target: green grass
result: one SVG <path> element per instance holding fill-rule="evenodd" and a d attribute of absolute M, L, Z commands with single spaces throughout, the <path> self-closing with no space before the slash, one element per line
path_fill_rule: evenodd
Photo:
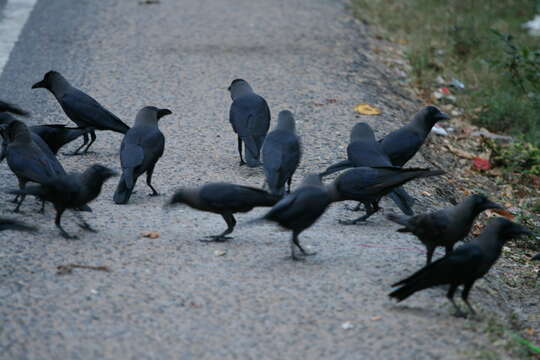
<path fill-rule="evenodd" d="M 408 59 L 412 67 L 412 73 L 417 87 L 430 92 L 436 88 L 435 80 L 439 74 L 448 81 L 455 78 L 466 84 L 466 90 L 457 93 L 456 105 L 465 109 L 465 113 L 472 122 L 494 131 L 510 133 L 536 145 L 540 145 L 540 37 L 529 36 L 522 25 L 540 11 L 540 0 L 478 0 L 474 1 L 450 0 L 352 0 L 355 14 L 362 20 L 382 27 L 382 35 L 390 40 L 406 44 Z"/>

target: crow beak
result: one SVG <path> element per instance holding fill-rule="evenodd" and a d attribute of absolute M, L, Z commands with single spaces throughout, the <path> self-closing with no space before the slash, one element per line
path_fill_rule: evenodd
<path fill-rule="evenodd" d="M 486 209 L 497 209 L 504 210 L 505 208 L 503 206 L 492 201 L 490 201 L 488 200 L 484 205 Z"/>
<path fill-rule="evenodd" d="M 107 175 L 111 177 L 115 177 L 119 175 L 118 172 L 117 172 L 113 170 L 109 169 L 109 172 L 108 170 Z"/>
<path fill-rule="evenodd" d="M 231 91 L 231 86 L 230 86 L 226 89 L 229 91 Z"/>
<path fill-rule="evenodd" d="M 39 82 L 38 82 L 33 85 L 32 84 L 32 89 L 42 88 L 46 88 L 46 85 L 43 80 Z"/>
<path fill-rule="evenodd" d="M 172 111 L 168 109 L 159 109 L 157 113 L 157 115 L 158 119 L 159 119 L 167 115 L 173 114 L 172 113 Z"/>
<path fill-rule="evenodd" d="M 443 112 L 439 112 L 436 117 L 437 121 L 445 120 L 449 120 L 450 118 L 451 117 L 447 114 Z"/>

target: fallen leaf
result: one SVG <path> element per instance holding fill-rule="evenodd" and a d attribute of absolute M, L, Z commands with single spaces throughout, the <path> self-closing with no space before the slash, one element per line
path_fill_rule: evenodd
<path fill-rule="evenodd" d="M 490 163 L 488 159 L 481 158 L 479 157 L 475 157 L 473 160 L 473 168 L 477 170 L 480 170 L 485 171 L 490 169 L 491 167 Z"/>
<path fill-rule="evenodd" d="M 372 321 L 377 321 L 381 319 L 383 317 L 379 316 L 375 316 L 369 319 Z"/>
<path fill-rule="evenodd" d="M 383 112 L 379 109 L 368 104 L 360 104 L 356 106 L 355 106 L 354 110 L 359 113 L 365 115 L 378 115 L 382 113 Z"/>
<path fill-rule="evenodd" d="M 429 192 L 425 191 L 424 191 L 420 193 L 424 195 L 427 196 L 432 196 Z"/>
<path fill-rule="evenodd" d="M 160 234 L 157 232 L 145 232 L 141 234 L 141 236 L 146 238 L 155 239 L 160 237 Z"/>

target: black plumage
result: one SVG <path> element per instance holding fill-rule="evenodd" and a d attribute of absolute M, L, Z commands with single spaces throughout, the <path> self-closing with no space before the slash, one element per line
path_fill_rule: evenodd
<path fill-rule="evenodd" d="M 178 189 L 167 205 L 184 204 L 192 208 L 202 211 L 220 214 L 227 224 L 227 228 L 222 234 L 209 236 L 209 240 L 203 241 L 213 241 L 222 242 L 231 238 L 226 236 L 233 232 L 236 222 L 234 215 L 236 213 L 244 213 L 250 211 L 256 207 L 266 207 L 273 206 L 280 198 L 279 196 L 270 194 L 263 190 L 251 187 L 226 183 L 209 183 L 197 188 L 186 188 Z"/>
<path fill-rule="evenodd" d="M 77 155 L 86 153 L 96 138 L 95 130 L 108 130 L 125 134 L 130 128 L 115 115 L 105 108 L 94 99 L 80 90 L 74 87 L 59 73 L 55 71 L 49 71 L 44 76 L 43 80 L 34 84 L 31 88 L 44 88 L 50 91 L 55 97 L 68 117 L 81 128 L 89 130 L 90 142 L 88 138 L 88 134 L 83 134 L 84 142 L 72 155 Z M 86 145 L 86 147 L 80 154 L 79 151 Z"/>
<path fill-rule="evenodd" d="M 266 182 L 271 193 L 281 195 L 285 194 L 285 185 L 287 182 L 288 188 L 288 192 L 290 193 L 292 178 L 300 162 L 301 156 L 301 150 L 300 139 L 295 133 L 295 123 L 293 115 L 290 111 L 286 110 L 280 112 L 278 116 L 278 123 L 275 129 L 267 135 L 262 150 L 263 167 L 266 178 Z"/>
<path fill-rule="evenodd" d="M 485 195 L 475 194 L 469 196 L 462 202 L 454 207 L 443 209 L 430 213 L 413 216 L 410 217 L 391 214 L 386 215 L 388 219 L 403 226 L 397 231 L 407 233 L 411 233 L 417 236 L 422 243 L 426 246 L 427 252 L 427 264 L 431 263 L 432 255 L 437 246 L 444 246 L 447 255 L 452 251 L 455 244 L 459 241 L 463 240 L 469 233 L 477 216 L 483 211 L 489 209 L 502 209 L 502 206 L 489 200 Z"/>
<path fill-rule="evenodd" d="M 531 234 L 529 230 L 523 226 L 514 223 L 504 218 L 496 218 L 490 222 L 479 237 L 463 245 L 459 246 L 456 250 L 442 258 L 426 266 L 409 277 L 392 285 L 400 287 L 388 295 L 393 298 L 402 301 L 419 291 L 439 285 L 450 285 L 446 295 L 456 309 L 456 316 L 467 316 L 453 300 L 455 292 L 459 286 L 463 285 L 462 298 L 473 315 L 475 312 L 468 300 L 469 293 L 476 280 L 482 278 L 491 268 L 499 258 L 504 244 L 508 241 L 519 236 Z"/>
<path fill-rule="evenodd" d="M 164 152 L 165 143 L 165 139 L 158 126 L 158 122 L 162 117 L 173 113 L 167 109 L 159 109 L 153 106 L 149 106 L 141 109 L 137 114 L 134 126 L 126 133 L 122 142 L 120 150 L 120 157 L 122 169 L 122 175 L 114 195 L 114 202 L 117 204 L 126 204 L 129 200 L 137 180 L 139 176 L 146 173 L 146 182 L 152 191 L 151 196 L 155 196 L 159 194 L 152 185 L 152 177 L 155 166 L 157 162 Z"/>
<path fill-rule="evenodd" d="M 269 129 L 271 116 L 269 107 L 265 99 L 254 92 L 251 87 L 245 80 L 239 79 L 235 79 L 228 88 L 233 101 L 230 108 L 229 120 L 235 133 L 237 134 L 238 146 L 238 150 L 240 157 L 240 165 L 246 164 L 251 167 L 255 167 L 260 165 L 260 151 L 267 133 Z M 242 144 L 245 145 L 245 163 L 242 155 Z"/>

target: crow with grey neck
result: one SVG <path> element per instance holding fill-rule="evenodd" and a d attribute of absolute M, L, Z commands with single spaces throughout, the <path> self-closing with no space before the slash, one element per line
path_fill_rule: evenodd
<path fill-rule="evenodd" d="M 194 209 L 221 215 L 227 224 L 227 229 L 222 233 L 218 235 L 207 236 L 208 240 L 200 240 L 204 241 L 224 242 L 232 238 L 227 235 L 232 233 L 236 224 L 236 221 L 233 215 L 236 213 L 244 213 L 250 211 L 256 207 L 269 207 L 274 205 L 280 198 L 279 196 L 270 194 L 262 190 L 251 187 L 226 183 L 209 183 L 197 188 L 184 188 L 177 191 L 168 203 L 169 206 L 177 204 L 184 204 Z"/>
<path fill-rule="evenodd" d="M 97 102 L 97 101 L 85 93 L 71 85 L 60 73 L 54 71 L 50 71 L 45 74 L 43 79 L 32 86 L 32 89 L 40 88 L 44 88 L 50 91 L 55 97 L 68 117 L 81 128 L 89 130 L 90 142 L 87 133 L 83 134 L 84 143 L 71 155 L 79 155 L 87 153 L 89 148 L 96 139 L 95 130 L 108 130 L 124 134 L 126 134 L 130 128 L 116 116 Z M 86 144 L 87 146 L 83 151 L 79 152 Z"/>
<path fill-rule="evenodd" d="M 468 300 L 469 293 L 476 280 L 485 276 L 501 255 L 502 249 L 506 242 L 522 235 L 528 235 L 532 233 L 525 227 L 512 222 L 504 218 L 496 218 L 490 222 L 480 236 L 469 242 L 460 246 L 450 254 L 426 266 L 409 277 L 392 285 L 400 287 L 388 295 L 400 302 L 419 291 L 439 285 L 450 285 L 446 296 L 452 303 L 456 311 L 455 315 L 462 318 L 467 316 L 454 301 L 454 294 L 458 287 L 463 285 L 462 298 L 472 314 L 476 314 Z"/>
<path fill-rule="evenodd" d="M 376 139 L 373 131 L 367 123 L 357 123 L 352 129 L 350 137 L 350 142 L 347 148 L 347 153 L 348 159 L 335 164 L 327 168 L 321 175 L 323 177 L 341 170 L 354 167 L 376 167 L 380 166 L 387 167 L 391 167 L 392 163 Z M 410 215 L 414 214 L 411 207 L 414 203 L 415 199 L 410 196 L 402 187 L 396 187 L 388 196 L 393 200 L 403 213 Z"/>
<path fill-rule="evenodd" d="M 108 168 L 98 164 L 94 164 L 82 173 L 74 173 L 56 177 L 43 182 L 39 185 L 35 186 L 29 186 L 22 190 L 16 190 L 9 192 L 16 195 L 33 195 L 50 202 L 54 205 L 56 211 L 55 224 L 64 238 L 69 239 L 76 239 L 77 237 L 68 234 L 61 225 L 61 218 L 66 209 L 78 209 L 85 206 L 90 202 L 97 198 L 101 191 L 104 182 L 117 174 L 114 171 Z M 78 225 L 84 230 L 92 232 L 96 232 L 82 217 L 80 213 L 74 212 L 80 222 Z"/>
<path fill-rule="evenodd" d="M 29 114 L 28 112 L 24 110 L 13 104 L 8 103 L 1 100 L 0 101 L 0 113 L 3 112 L 8 112 L 17 115 L 24 116 L 28 116 Z"/>
<path fill-rule="evenodd" d="M 340 223 L 347 225 L 355 224 L 363 222 L 379 210 L 379 202 L 382 197 L 388 194 L 398 187 L 412 180 L 419 178 L 442 175 L 444 172 L 440 170 L 436 170 L 417 168 L 412 168 L 404 169 L 396 167 L 359 167 L 349 170 L 338 176 L 328 187 L 334 201 L 352 200 L 361 202 L 365 206 L 366 214 L 356 219 L 348 221 L 340 221 Z"/>
<path fill-rule="evenodd" d="M 267 135 L 263 145 L 262 152 L 263 167 L 266 178 L 266 182 L 272 194 L 283 195 L 285 192 L 285 185 L 287 182 L 288 188 L 288 193 L 290 193 L 292 178 L 299 164 L 301 157 L 301 149 L 299 137 L 295 133 L 295 121 L 292 113 L 287 110 L 279 112 L 278 119 L 278 123 L 275 129 Z"/>
<path fill-rule="evenodd" d="M 477 194 L 469 196 L 461 203 L 453 207 L 439 210 L 432 213 L 422 214 L 410 217 L 393 214 L 388 214 L 387 218 L 392 221 L 403 226 L 397 232 L 407 233 L 411 233 L 417 236 L 427 249 L 427 264 L 430 264 L 434 252 L 437 246 L 445 246 L 446 256 L 452 251 L 455 244 L 465 238 L 472 228 L 475 218 L 483 211 L 489 209 L 504 209 L 500 205 L 491 201 L 483 195 Z"/>
<path fill-rule="evenodd" d="M 448 120 L 449 116 L 433 106 L 427 106 L 418 112 L 413 118 L 411 122 L 403 127 L 388 134 L 380 141 L 383 150 L 389 157 L 393 165 L 401 167 L 411 159 L 421 147 L 432 128 L 438 121 L 444 120 Z"/>
<path fill-rule="evenodd" d="M 33 232 L 37 230 L 35 227 L 26 224 L 17 220 L 8 218 L 0 217 L 0 231 L 8 230 L 21 231 Z"/>
<path fill-rule="evenodd" d="M 157 196 L 158 194 L 151 182 L 154 169 L 157 162 L 164 152 L 165 143 L 165 139 L 158 126 L 158 121 L 163 117 L 173 113 L 167 109 L 159 109 L 152 106 L 148 106 L 141 109 L 137 114 L 134 125 L 125 135 L 120 148 L 120 157 L 122 169 L 122 174 L 114 196 L 114 202 L 117 204 L 126 204 L 129 200 L 137 180 L 144 173 L 146 173 L 146 182 L 152 191 L 151 196 Z"/>
<path fill-rule="evenodd" d="M 250 167 L 255 167 L 260 165 L 259 157 L 261 148 L 269 129 L 271 116 L 269 108 L 265 99 L 253 92 L 252 88 L 245 80 L 239 79 L 235 79 L 228 88 L 233 102 L 230 109 L 229 119 L 234 131 L 237 135 L 238 139 L 238 150 L 240 157 L 240 166 L 246 164 Z M 242 144 L 245 144 L 245 163 L 242 154 Z"/>
<path fill-rule="evenodd" d="M 16 176 L 18 180 L 20 189 L 24 190 L 27 182 L 44 183 L 57 176 L 65 175 L 66 173 L 62 166 L 52 152 L 39 136 L 30 132 L 27 126 L 22 122 L 18 120 L 10 120 L 3 131 L 4 143 L 2 154 L 0 156 L 0 161 L 6 158 L 9 167 Z M 20 198 L 13 212 L 18 212 L 22 203 L 26 197 L 23 193 L 22 196 L 15 198 L 14 203 Z"/>
<path fill-rule="evenodd" d="M 260 219 L 274 222 L 278 224 L 282 227 L 292 231 L 292 235 L 290 244 L 291 248 L 291 256 L 293 260 L 303 260 L 304 258 L 297 255 L 295 249 L 298 248 L 303 256 L 315 255 L 315 252 L 307 252 L 301 245 L 299 241 L 299 235 L 306 229 L 312 226 L 326 210 L 333 200 L 322 183 L 318 174 L 311 174 L 306 176 L 302 184 L 292 193 L 287 195 L 274 205 L 270 211 Z"/>

